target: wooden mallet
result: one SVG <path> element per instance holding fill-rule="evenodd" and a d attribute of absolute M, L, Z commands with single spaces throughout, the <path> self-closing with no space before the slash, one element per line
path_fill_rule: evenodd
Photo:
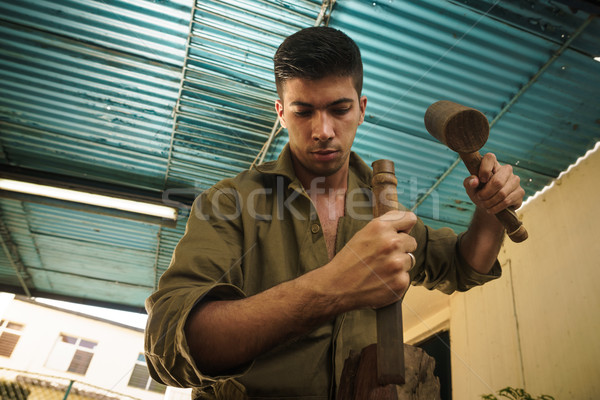
<path fill-rule="evenodd" d="M 442 100 L 433 104 L 427 109 L 424 119 L 426 129 L 433 136 L 452 150 L 458 153 L 470 173 L 477 176 L 479 171 L 482 158 L 478 150 L 484 146 L 489 136 L 489 123 L 484 114 L 477 110 L 450 101 Z M 509 237 L 515 242 L 521 242 L 527 239 L 528 233 L 512 208 L 506 208 L 495 215 L 505 228 Z"/>

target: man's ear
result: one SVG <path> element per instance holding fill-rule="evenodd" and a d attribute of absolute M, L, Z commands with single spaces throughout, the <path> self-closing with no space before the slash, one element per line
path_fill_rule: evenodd
<path fill-rule="evenodd" d="M 360 114 L 359 125 L 363 123 L 365 115 L 367 102 L 367 97 L 364 95 L 359 98 L 359 99 Z"/>
<path fill-rule="evenodd" d="M 285 120 L 283 114 L 283 104 L 281 100 L 279 99 L 278 98 L 275 102 L 275 107 L 280 123 L 283 128 L 287 128 Z"/>

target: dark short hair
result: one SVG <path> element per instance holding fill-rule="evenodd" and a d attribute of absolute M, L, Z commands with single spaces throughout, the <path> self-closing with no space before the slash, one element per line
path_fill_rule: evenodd
<path fill-rule="evenodd" d="M 328 27 L 309 27 L 301 30 L 287 37 L 279 47 L 274 56 L 274 68 L 275 80 L 278 93 L 281 99 L 283 92 L 283 86 L 288 79 L 298 78 L 316 80 L 331 76 L 345 77 L 350 75 L 353 79 L 355 88 L 359 96 L 362 90 L 363 76 L 363 67 L 359 48 L 353 40 L 341 31 Z"/>

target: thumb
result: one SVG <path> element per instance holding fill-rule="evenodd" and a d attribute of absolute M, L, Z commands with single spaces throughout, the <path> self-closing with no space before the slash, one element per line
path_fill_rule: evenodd
<path fill-rule="evenodd" d="M 471 175 L 464 180 L 463 184 L 468 195 L 472 198 L 474 195 L 476 190 L 479 185 L 479 179 L 476 175 Z"/>
<path fill-rule="evenodd" d="M 473 174 L 465 179 L 463 183 L 465 188 L 465 189 L 469 190 L 470 188 L 472 190 L 478 187 L 479 183 L 479 178 Z"/>

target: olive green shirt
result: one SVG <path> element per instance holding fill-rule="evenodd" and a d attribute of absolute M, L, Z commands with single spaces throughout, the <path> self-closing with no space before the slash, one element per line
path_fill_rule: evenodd
<path fill-rule="evenodd" d="M 253 399 L 327 399 L 333 396 L 340 378 L 344 360 L 352 349 L 357 351 L 376 341 L 375 312 L 371 309 L 354 310 L 338 316 L 298 339 L 280 345 L 226 376 L 208 376 L 198 369 L 190 353 L 184 331 L 185 322 L 192 308 L 203 299 L 239 299 L 251 296 L 329 263 L 326 244 L 315 207 L 295 175 L 288 145 L 278 159 L 220 182 L 200 195 L 194 202 L 184 235 L 175 250 L 170 266 L 160 279 L 158 290 L 147 299 L 146 306 L 149 316 L 145 336 L 146 357 L 151 376 L 164 384 L 177 387 L 195 387 L 194 398 Z M 427 227 L 419 220 L 411 232 L 419 246 L 414 253 L 417 263 L 410 273 L 412 284 L 438 289 L 445 293 L 464 291 L 500 276 L 501 270 L 497 261 L 488 275 L 482 275 L 470 267 L 458 252 L 459 237 L 449 228 L 434 230 Z M 351 153 L 345 215 L 339 219 L 335 249 L 337 253 L 363 227 L 372 219 L 372 211 L 370 186 L 372 171 L 356 154 Z"/>

